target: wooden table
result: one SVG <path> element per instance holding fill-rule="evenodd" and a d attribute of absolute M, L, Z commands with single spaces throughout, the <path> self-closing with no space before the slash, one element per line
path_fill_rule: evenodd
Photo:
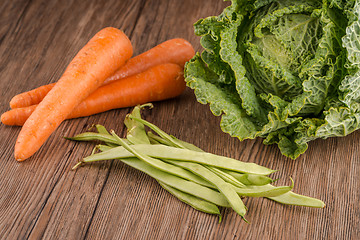
<path fill-rule="evenodd" d="M 71 171 L 71 167 L 84 156 L 89 155 L 94 143 L 77 143 L 61 138 L 85 131 L 94 123 L 100 123 L 124 136 L 123 119 L 132 108 L 115 110 L 89 117 L 65 121 L 35 155 L 25 162 L 19 163 L 13 158 L 14 144 L 20 128 L 0 125 L 1 144 L 0 149 L 0 239 L 218 239 L 360 239 L 360 169 L 359 150 L 360 131 L 343 138 L 317 140 L 311 143 L 307 152 L 295 161 L 283 157 L 275 146 L 264 146 L 260 139 L 242 142 L 222 132 L 219 126 L 220 119 L 211 114 L 208 106 L 199 104 L 191 90 L 187 89 L 179 98 L 156 103 L 153 109 L 145 112 L 144 117 L 166 131 L 181 139 L 192 143 L 210 152 L 260 164 L 280 171 L 272 176 L 280 179 L 278 184 L 289 184 L 289 175 L 295 180 L 295 192 L 322 199 L 328 205 L 323 209 L 314 209 L 281 205 L 266 199 L 258 198 L 245 199 L 245 203 L 249 210 L 246 216 L 250 224 L 245 223 L 232 209 L 220 209 L 224 220 L 219 224 L 218 217 L 198 212 L 175 198 L 163 189 L 150 177 L 115 160 L 87 165 L 75 171 Z M 9 109 L 8 102 L 16 94 L 57 80 L 76 53 L 97 31 L 106 26 L 112 26 L 122 29 L 132 41 L 136 55 L 170 38 L 181 37 L 191 42 L 197 50 L 201 50 L 198 37 L 194 35 L 192 24 L 199 18 L 218 14 L 230 3 L 217 0 L 142 0 L 74 1 L 16 0 L 0 2 L 0 49 L 1 113 Z"/>

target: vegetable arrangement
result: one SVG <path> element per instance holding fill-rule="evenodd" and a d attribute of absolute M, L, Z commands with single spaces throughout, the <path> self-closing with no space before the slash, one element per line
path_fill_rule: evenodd
<path fill-rule="evenodd" d="M 201 44 L 205 50 L 197 55 L 185 66 L 185 79 L 189 87 L 193 89 L 198 101 L 204 104 L 208 103 L 214 115 L 222 115 L 221 126 L 223 131 L 241 140 L 259 137 L 264 138 L 264 144 L 277 144 L 282 154 L 294 159 L 306 151 L 309 142 L 318 138 L 338 137 L 345 136 L 360 128 L 360 49 L 358 37 L 360 33 L 360 2 L 354 0 L 342 1 L 326 0 L 322 1 L 304 0 L 254 0 L 250 1 L 240 0 L 232 0 L 232 4 L 219 15 L 201 19 L 195 23 L 195 33 L 201 37 Z"/>
<path fill-rule="evenodd" d="M 275 171 L 253 163 L 242 162 L 238 160 L 204 152 L 196 146 L 178 139 L 166 133 L 154 125 L 141 118 L 141 108 L 152 105 L 148 104 L 133 108 L 133 112 L 126 116 L 125 123 L 127 130 L 126 138 L 121 138 L 113 131 L 108 132 L 104 126 L 96 125 L 97 132 L 86 132 L 66 139 L 78 141 L 101 141 L 105 144 L 100 144 L 95 147 L 91 155 L 84 158 L 72 168 L 75 169 L 86 163 L 105 160 L 118 159 L 124 163 L 141 171 L 156 179 L 163 188 L 182 201 L 202 212 L 220 215 L 219 207 L 230 207 L 246 221 L 245 216 L 247 209 L 242 200 L 243 197 L 265 197 L 280 203 L 293 205 L 322 208 L 326 205 L 320 200 L 291 192 L 294 185 L 293 181 L 291 186 L 272 186 L 273 181 L 268 175 Z M 152 131 L 146 132 L 145 127 L 149 127 Z"/>
<path fill-rule="evenodd" d="M 14 96 L 10 102 L 11 110 L 2 114 L 1 118 L 2 124 L 23 126 L 19 134 L 15 147 L 15 159 L 21 162 L 33 155 L 63 120 L 68 119 L 87 116 L 117 108 L 128 107 L 149 102 L 163 100 L 181 95 L 185 88 L 185 82 L 183 76 L 184 63 L 194 56 L 195 52 L 190 43 L 183 39 L 171 39 L 131 59 L 133 52 L 131 42 L 123 32 L 115 28 L 108 27 L 97 33 L 80 51 L 71 62 L 58 82 L 40 87 L 36 89 Z"/>
<path fill-rule="evenodd" d="M 268 176 L 275 171 L 259 165 L 205 152 L 193 145 L 169 135 L 154 125 L 141 118 L 140 110 L 152 104 L 139 105 L 150 102 L 163 100 L 181 95 L 187 85 L 184 79 L 184 64 L 193 58 L 186 66 L 186 74 L 188 85 L 195 89 L 199 101 L 215 100 L 229 108 L 221 111 L 234 117 L 241 113 L 242 120 L 258 126 L 263 123 L 243 110 L 236 109 L 234 104 L 244 101 L 234 94 L 235 87 L 230 84 L 236 81 L 237 72 L 227 72 L 233 65 L 228 61 L 216 59 L 215 55 L 226 51 L 230 46 L 222 42 L 217 33 L 226 39 L 222 31 L 211 32 L 212 21 L 205 20 L 197 25 L 199 32 L 203 31 L 203 45 L 206 49 L 202 56 L 196 55 L 191 44 L 183 39 L 175 39 L 169 40 L 133 58 L 133 50 L 130 40 L 122 31 L 111 27 L 103 29 L 94 36 L 80 51 L 71 62 L 60 79 L 56 82 L 15 96 L 10 101 L 11 110 L 2 114 L 1 118 L 2 124 L 23 126 L 16 141 L 15 150 L 15 160 L 22 161 L 32 156 L 64 120 L 91 115 L 117 108 L 136 106 L 132 112 L 126 116 L 125 123 L 127 130 L 126 138 L 121 138 L 113 131 L 108 132 L 104 126 L 96 125 L 97 132 L 86 132 L 66 139 L 78 141 L 102 141 L 103 143 L 96 146 L 91 155 L 82 159 L 73 169 L 90 162 L 116 159 L 147 174 L 157 180 L 162 187 L 180 200 L 200 211 L 211 214 L 221 215 L 218 207 L 230 207 L 245 220 L 247 209 L 242 199 L 246 197 L 263 197 L 284 204 L 320 208 L 326 206 L 321 200 L 293 193 L 294 182 L 289 186 L 273 186 L 274 180 Z M 245 134 L 255 128 L 251 125 L 244 124 L 237 130 Z M 199 90 L 204 86 L 209 89 L 210 95 Z M 224 12 L 237 9 L 235 3 Z M 205 39 L 210 31 L 215 39 Z M 288 127 L 281 123 L 276 123 L 279 129 Z M 270 104 L 275 96 L 261 99 L 268 99 Z M 270 130 L 269 125 L 263 125 L 264 129 Z M 297 121 L 284 121 L 290 125 Z M 145 132 L 146 126 L 153 131 Z M 219 40 L 220 48 L 214 44 Z M 225 70 L 217 68 L 226 65 Z M 232 16 L 229 20 L 231 28 Z M 254 104 L 261 102 L 257 99 Z M 274 118 L 280 116 L 272 114 Z"/>

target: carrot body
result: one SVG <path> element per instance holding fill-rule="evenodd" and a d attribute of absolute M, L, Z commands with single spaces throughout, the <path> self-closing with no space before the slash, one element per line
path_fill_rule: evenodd
<path fill-rule="evenodd" d="M 181 67 L 176 64 L 162 64 L 151 68 L 141 73 L 122 79 L 110 83 L 99 88 L 90 95 L 75 108 L 67 118 L 67 119 L 87 116 L 117 108 L 129 107 L 150 102 L 163 100 L 175 97 L 181 94 L 185 88 L 185 82 L 183 78 L 183 72 Z M 38 105 L 32 105 L 32 106 L 21 108 L 16 108 L 2 114 L 1 119 L 2 123 L 8 125 L 16 125 L 20 126 L 24 124 L 27 119 Z"/>
<path fill-rule="evenodd" d="M 19 94 L 14 96 L 10 101 L 10 106 L 12 109 L 17 108 L 29 106 L 40 103 L 42 100 L 46 95 L 55 85 L 55 83 L 51 83 L 53 84 L 44 85 L 29 91 L 25 92 Z"/>
<path fill-rule="evenodd" d="M 185 63 L 191 59 L 195 54 L 194 50 L 192 46 L 189 42 L 185 40 L 180 38 L 176 38 L 164 42 L 141 54 L 135 57 L 130 59 L 126 64 L 105 81 L 106 83 L 139 73 L 144 71 L 149 68 L 159 64 L 170 63 L 178 64 L 179 66 L 184 67 Z"/>
<path fill-rule="evenodd" d="M 1 122 L 6 125 L 23 126 L 26 121 L 35 109 L 38 106 L 36 105 L 30 105 L 32 106 L 17 108 L 15 108 L 3 113 L 1 116 Z"/>
<path fill-rule="evenodd" d="M 130 76 L 144 71 L 147 69 L 159 64 L 170 63 L 177 64 L 182 67 L 194 56 L 195 52 L 191 44 L 187 41 L 180 38 L 176 38 L 164 42 L 141 54 L 128 60 L 127 63 L 111 76 L 105 80 L 104 84 Z M 15 96 L 10 100 L 10 108 L 16 108 L 29 106 L 40 103 L 40 102 L 56 83 L 45 85 L 27 92 L 22 93 Z"/>
<path fill-rule="evenodd" d="M 39 104 L 24 124 L 20 132 L 15 145 L 15 157 L 17 161 L 22 161 L 33 155 L 42 145 L 63 120 L 65 120 L 75 107 L 99 87 L 110 76 L 131 57 L 133 51 L 130 41 L 122 31 L 109 27 L 103 29 L 94 36 L 79 52 L 70 63 L 62 76 L 56 84 Z"/>

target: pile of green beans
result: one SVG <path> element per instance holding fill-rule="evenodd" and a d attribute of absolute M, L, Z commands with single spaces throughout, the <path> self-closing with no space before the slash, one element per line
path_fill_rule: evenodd
<path fill-rule="evenodd" d="M 242 200 L 245 197 L 264 197 L 283 204 L 322 208 L 326 205 L 321 200 L 297 194 L 291 191 L 294 185 L 294 181 L 290 186 L 272 186 L 273 180 L 268 176 L 275 171 L 253 163 L 242 162 L 238 160 L 205 152 L 191 144 L 180 140 L 166 133 L 154 125 L 141 118 L 141 109 L 146 106 L 153 106 L 150 104 L 135 107 L 131 113 L 127 115 L 124 122 L 127 128 L 126 138 L 120 138 L 113 130 L 109 132 L 103 125 L 95 125 L 97 132 L 86 132 L 66 139 L 78 141 L 99 141 L 103 143 L 96 146 L 91 155 L 84 158 L 73 167 L 73 170 L 84 164 L 89 162 L 118 159 L 124 163 L 145 173 L 157 180 L 162 187 L 180 200 L 198 210 L 206 213 L 219 215 L 221 220 L 221 215 L 218 207 L 230 207 L 246 221 L 245 216 L 247 209 Z M 145 126 L 152 130 L 146 133 Z"/>

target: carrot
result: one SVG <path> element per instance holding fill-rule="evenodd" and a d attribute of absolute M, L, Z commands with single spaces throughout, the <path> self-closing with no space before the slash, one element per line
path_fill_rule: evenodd
<path fill-rule="evenodd" d="M 131 59 L 121 68 L 113 75 L 106 80 L 106 83 L 136 74 L 156 65 L 166 63 L 172 63 L 177 64 L 182 67 L 184 67 L 185 63 L 191 59 L 195 54 L 194 50 L 192 46 L 189 42 L 185 40 L 180 38 L 176 38 L 164 42 L 141 54 Z"/>
<path fill-rule="evenodd" d="M 99 88 L 90 95 L 75 108 L 70 115 L 68 115 L 67 119 L 82 117 L 87 116 L 117 108 L 129 107 L 150 102 L 163 100 L 175 97 L 181 94 L 185 88 L 185 82 L 183 76 L 183 72 L 181 67 L 175 64 L 168 63 L 155 66 L 141 73 L 122 79 L 110 83 Z M 24 124 L 27 119 L 38 105 L 32 105 L 32 106 L 21 108 L 16 108 L 2 114 L 1 119 L 2 123 L 8 125 L 16 125 L 20 126 Z"/>
<path fill-rule="evenodd" d="M 124 33 L 116 28 L 109 27 L 101 30 L 81 49 L 71 62 L 60 79 L 46 96 L 39 104 L 24 124 L 20 132 L 15 145 L 15 157 L 17 161 L 22 161 L 33 155 L 42 145 L 63 120 L 65 120 L 75 107 L 99 87 L 110 76 L 131 57 L 133 50 L 130 41 Z"/>
<path fill-rule="evenodd" d="M 127 63 L 111 76 L 105 80 L 104 84 L 130 76 L 144 71 L 149 68 L 159 64 L 168 63 L 174 63 L 182 66 L 194 56 L 195 52 L 191 44 L 187 41 L 180 38 L 176 38 L 164 42 L 141 54 L 128 60 Z M 25 107 L 39 103 L 56 83 L 51 84 L 42 86 L 33 90 L 19 94 L 13 97 L 10 102 L 10 107 L 13 108 Z"/>
<path fill-rule="evenodd" d="M 55 83 L 51 83 L 53 84 L 44 85 L 29 91 L 25 92 L 19 94 L 14 96 L 10 101 L 10 106 L 12 109 L 17 108 L 29 106 L 40 103 L 42 100 L 46 95 L 55 85 Z"/>
<path fill-rule="evenodd" d="M 24 125 L 25 122 L 29 117 L 35 109 L 38 106 L 36 105 L 31 105 L 31 106 L 19 108 L 15 108 L 3 113 L 1 116 L 1 122 L 6 125 L 20 126 Z"/>

